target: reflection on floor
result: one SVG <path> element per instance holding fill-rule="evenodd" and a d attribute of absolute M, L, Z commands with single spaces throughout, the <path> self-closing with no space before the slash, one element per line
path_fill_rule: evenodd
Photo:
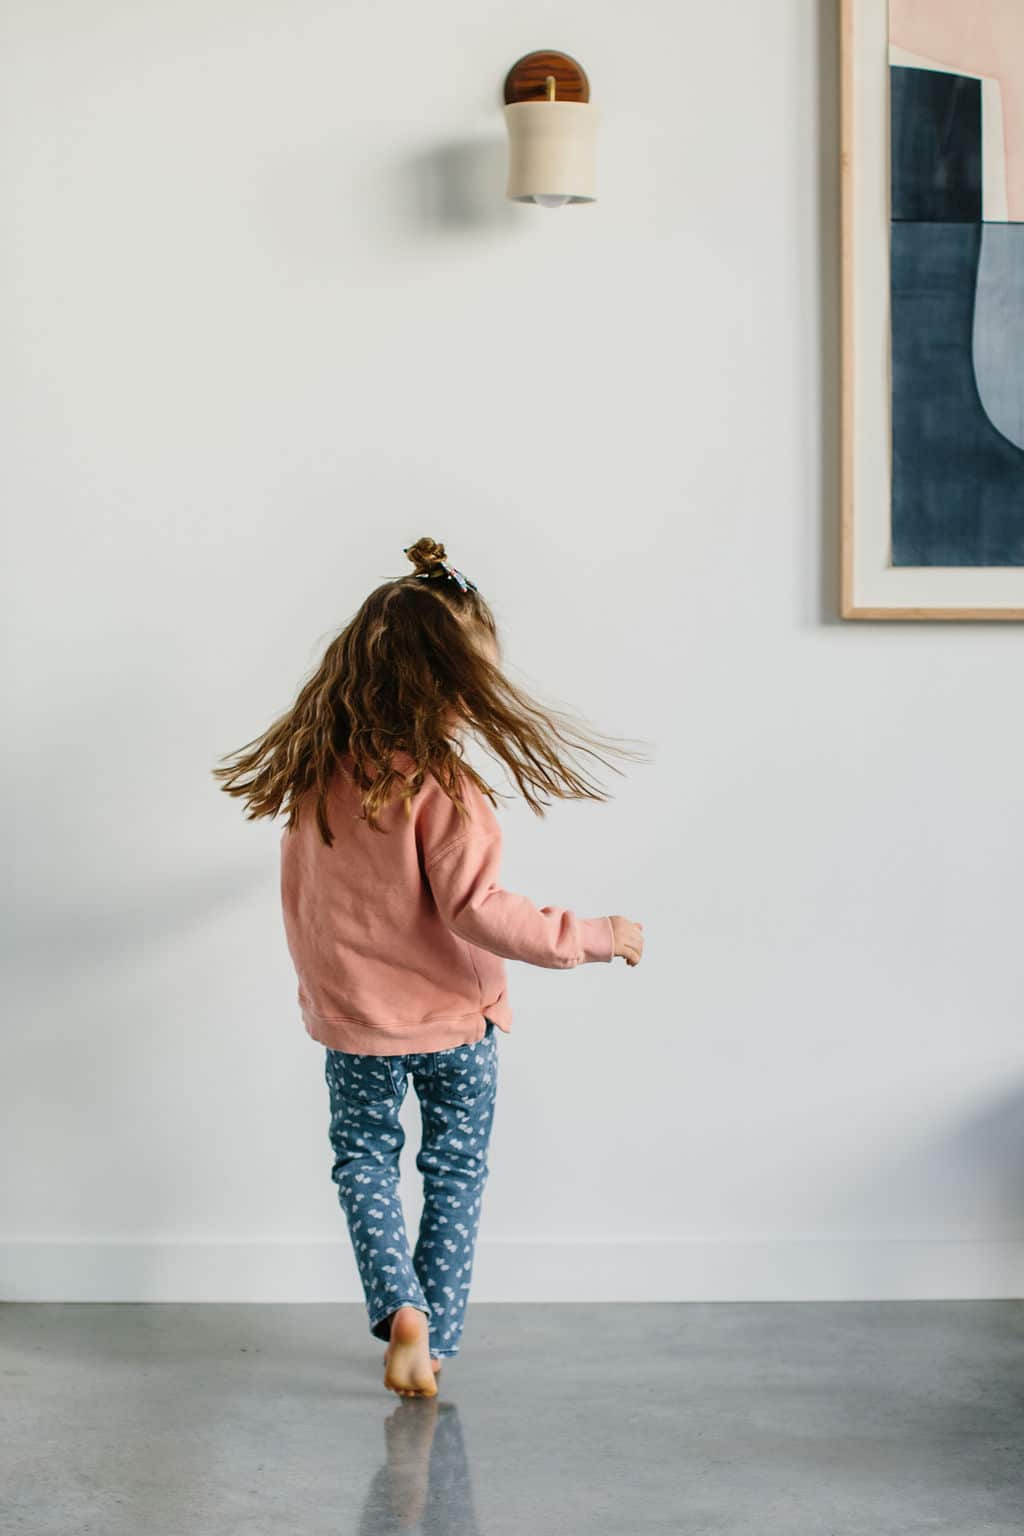
<path fill-rule="evenodd" d="M 40 1536 L 265 1536 L 379 1536 L 417 1530 L 432 1536 L 644 1536 L 741 1536 L 1018 1536 L 1024 1525 L 1024 1303 L 951 1303 L 471 1306 L 460 1357 L 445 1362 L 437 1400 L 401 1402 L 382 1387 L 383 1346 L 370 1338 L 359 1306 L 9 1305 L 0 1309 L 0 1495 L 7 1507 L 3 1529 Z"/>

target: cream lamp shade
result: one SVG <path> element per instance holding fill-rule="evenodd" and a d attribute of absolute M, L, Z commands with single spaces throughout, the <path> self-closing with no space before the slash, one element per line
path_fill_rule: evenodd
<path fill-rule="evenodd" d="M 552 207 L 595 201 L 595 158 L 596 114 L 589 102 L 589 84 L 581 66 L 565 54 L 540 52 L 524 56 L 510 71 L 506 79 L 504 111 L 509 143 L 507 198 Z"/>
<path fill-rule="evenodd" d="M 509 139 L 507 198 L 527 202 L 535 201 L 544 206 L 558 206 L 567 202 L 589 202 L 595 200 L 595 110 L 589 104 L 555 100 L 539 102 L 517 102 L 504 107 Z"/>

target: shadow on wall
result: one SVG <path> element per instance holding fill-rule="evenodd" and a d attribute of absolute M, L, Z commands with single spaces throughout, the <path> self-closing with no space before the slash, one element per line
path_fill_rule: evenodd
<path fill-rule="evenodd" d="M 7 1041 L 10 1077 L 22 1087 L 8 1106 L 8 1145 L 25 1147 L 0 1176 L 1 1200 L 10 1211 L 27 1209 L 23 1164 L 40 1183 L 39 1226 L 52 1231 L 79 1209 L 88 1224 L 113 1209 L 128 1229 L 157 1230 L 182 1201 L 173 1152 L 175 1134 L 191 1124 L 193 1077 L 209 1065 L 187 1062 L 201 1024 L 183 1030 L 183 1012 L 205 1004 L 196 973 L 211 931 L 235 946 L 226 968 L 245 959 L 237 911 L 268 884 L 265 843 L 235 857 L 217 852 L 206 832 L 232 812 L 207 775 L 223 742 L 192 749 L 183 740 L 193 703 L 188 666 L 175 679 L 140 627 L 116 674 L 97 666 L 89 679 L 69 662 L 61 708 L 33 722 L 20 751 L 12 872 L 3 902 L 8 944 L 5 970 L 11 1015 L 19 1022 Z M 87 1265 L 96 1262 L 99 1291 L 105 1267 L 100 1249 L 83 1244 L 68 1289 L 93 1286 Z M 45 1180 L 68 1170 L 56 1217 L 45 1209 Z M 219 1049 L 231 1048 L 225 1029 Z"/>
<path fill-rule="evenodd" d="M 19 771 L 19 811 L 12 840 L 13 878 L 2 901 L 11 941 L 8 976 L 28 1004 L 46 1009 L 56 999 L 58 1017 L 67 1021 L 91 980 L 110 988 L 123 978 L 142 982 L 148 967 L 230 911 L 269 881 L 265 845 L 233 859 L 207 849 L 206 833 L 229 805 L 210 773 L 224 747 L 211 728 L 202 749 L 187 750 L 181 739 L 194 706 L 188 669 L 175 678 L 170 661 L 148 650 L 141 634 L 114 674 L 99 674 L 87 683 L 70 673 L 71 693 L 58 718 L 33 722 L 31 758 Z M 111 743 L 121 743 L 130 722 L 138 757 L 111 754 Z M 268 835 L 274 851 L 283 821 Z M 241 805 L 230 801 L 240 819 Z"/>
<path fill-rule="evenodd" d="M 109 978 L 114 969 L 136 967 L 155 943 L 166 944 L 202 930 L 222 912 L 229 911 L 244 895 L 267 884 L 266 867 L 249 863 L 215 867 L 191 875 L 154 868 L 150 879 L 139 873 L 117 885 L 115 876 L 89 890 L 64 889 L 51 895 L 45 890 L 28 891 L 9 929 L 17 934 L 16 962 L 11 969 L 24 968 L 27 988 L 66 997 L 74 986 L 80 986 L 87 972 Z"/>
<path fill-rule="evenodd" d="M 507 146 L 503 139 L 481 138 L 472 140 L 457 140 L 435 146 L 432 150 L 405 163 L 404 169 L 410 183 L 410 197 L 401 200 L 401 205 L 411 208 L 417 224 L 430 229 L 453 232 L 514 227 L 519 219 L 519 207 L 505 197 L 507 170 Z"/>
<path fill-rule="evenodd" d="M 967 1216 L 972 1228 L 949 1239 L 1016 1241 L 1024 1224 L 1024 1082 L 1019 1082 L 991 1103 L 980 1105 L 956 1121 L 942 1123 L 919 1135 L 906 1137 L 897 1156 L 889 1154 L 865 1165 L 856 1193 L 866 1209 L 888 1208 L 902 1217 L 904 1225 L 913 1221 L 923 1191 L 941 1189 L 946 1206 L 960 1213 L 961 1228 Z M 932 1234 L 925 1230 L 907 1236 L 926 1238 Z"/>
<path fill-rule="evenodd" d="M 1024 1224 L 1024 1082 L 1009 1090 L 997 1101 L 980 1110 L 954 1130 L 945 1143 L 949 1160 L 975 1182 L 997 1214 L 1019 1231 Z"/>

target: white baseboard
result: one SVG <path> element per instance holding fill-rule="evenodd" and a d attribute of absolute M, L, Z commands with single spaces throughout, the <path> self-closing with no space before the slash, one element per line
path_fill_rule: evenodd
<path fill-rule="evenodd" d="M 1024 1297 L 1024 1241 L 879 1240 L 875 1241 L 625 1241 L 617 1242 L 479 1242 L 472 1295 L 477 1302 L 841 1301 L 846 1300 L 1012 1299 Z M 361 1301 L 358 1277 L 345 1241 L 273 1242 L 78 1241 L 0 1243 L 0 1301 L 51 1302 L 291 1303 Z"/>

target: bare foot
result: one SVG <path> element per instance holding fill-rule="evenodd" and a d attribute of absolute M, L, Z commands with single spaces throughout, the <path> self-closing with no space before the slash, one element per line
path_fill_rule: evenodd
<path fill-rule="evenodd" d="M 441 1361 L 439 1358 L 431 1356 L 431 1367 L 435 1374 L 439 1374 L 441 1370 Z"/>
<path fill-rule="evenodd" d="M 437 1394 L 437 1386 L 429 1352 L 428 1322 L 425 1313 L 410 1305 L 404 1305 L 392 1314 L 389 1344 L 385 1356 L 384 1384 L 389 1389 L 404 1397 L 431 1397 Z"/>

